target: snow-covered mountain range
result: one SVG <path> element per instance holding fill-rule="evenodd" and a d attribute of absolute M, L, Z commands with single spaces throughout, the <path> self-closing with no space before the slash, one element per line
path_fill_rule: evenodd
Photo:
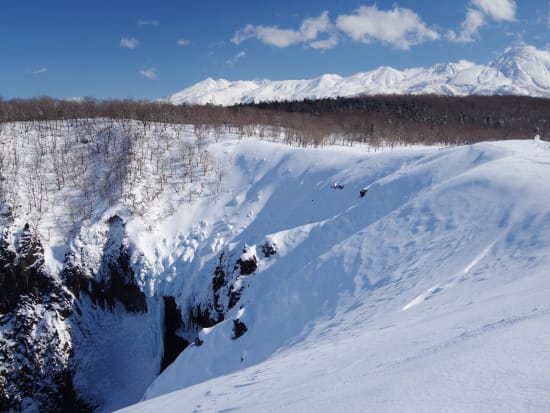
<path fill-rule="evenodd" d="M 454 63 L 439 64 L 426 68 L 413 68 L 400 71 L 390 67 L 381 67 L 371 71 L 360 73 L 347 77 L 342 77 L 335 74 L 327 74 L 311 80 L 293 80 L 273 81 L 269 80 L 235 81 L 207 79 L 164 99 L 174 104 L 205 104 L 228 105 L 243 103 L 290 100 L 296 100 L 383 94 L 429 94 L 458 96 L 463 95 L 520 95 L 544 97 L 550 97 L 550 52 L 530 46 L 518 46 L 506 49 L 504 53 L 485 64 L 477 64 L 464 60 Z"/>

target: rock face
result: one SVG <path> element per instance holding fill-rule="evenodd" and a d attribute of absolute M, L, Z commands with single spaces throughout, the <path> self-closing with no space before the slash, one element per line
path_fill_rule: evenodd
<path fill-rule="evenodd" d="M 7 228 L 3 237 L 0 241 L 0 265 L 2 269 L 0 276 L 0 312 L 4 314 L 15 309 L 20 296 L 28 296 L 39 297 L 45 292 L 52 292 L 55 288 L 55 283 L 44 271 L 43 249 L 38 239 L 32 234 L 29 224 L 26 224 L 18 239 L 13 247 L 9 245 L 7 238 Z"/>
<path fill-rule="evenodd" d="M 195 303 L 190 310 L 189 321 L 195 328 L 191 331 L 197 332 L 200 328 L 211 327 L 225 319 L 225 314 L 237 304 L 245 287 L 244 280 L 255 272 L 258 266 L 258 259 L 256 255 L 256 248 L 245 245 L 241 256 L 234 261 L 228 251 L 222 251 L 219 256 L 210 287 L 210 291 L 206 295 L 208 298 Z M 269 252 L 268 256 L 276 253 L 274 247 Z"/>
<path fill-rule="evenodd" d="M 233 334 L 232 339 L 237 339 L 243 335 L 248 331 L 246 324 L 241 321 L 237 319 L 233 320 L 234 325 L 233 326 Z"/>
<path fill-rule="evenodd" d="M 165 327 L 164 338 L 163 355 L 160 368 L 161 372 L 173 362 L 181 352 L 189 345 L 188 341 L 178 335 L 178 330 L 183 328 L 183 322 L 181 312 L 177 307 L 174 297 L 169 296 L 164 298 L 165 313 L 164 320 L 164 329 Z"/>
<path fill-rule="evenodd" d="M 180 305 L 185 292 L 179 297 L 154 295 L 147 298 L 136 277 L 136 263 L 132 261 L 133 246 L 129 243 L 124 220 L 116 215 L 100 224 L 101 230 L 78 236 L 65 256 L 63 267 L 59 274 L 51 274 L 45 264 L 44 251 L 39 236 L 28 224 L 18 228 L 7 216 L 2 223 L 4 229 L 0 244 L 0 411 L 88 412 L 105 406 L 105 393 L 116 391 L 110 388 L 110 377 L 98 384 L 112 370 L 133 369 L 133 380 L 140 375 L 140 366 L 151 351 L 158 353 L 144 375 L 147 386 L 158 373 L 167 368 L 190 343 L 196 346 L 203 345 L 198 332 L 226 319 L 228 312 L 239 303 L 242 292 L 260 264 L 255 246 L 243 245 L 242 254 L 234 256 L 231 250 L 221 250 L 210 281 L 201 286 L 203 291 L 187 299 L 187 305 Z M 147 354 L 119 361 L 134 351 L 130 343 L 141 338 L 143 331 L 160 330 L 160 346 L 149 345 Z M 247 326 L 237 318 L 234 322 L 233 340 L 247 333 Z M 267 243 L 261 246 L 262 257 L 267 258 L 277 253 L 275 244 Z M 117 380 L 124 388 L 125 372 Z M 109 336 L 120 328 L 120 335 Z M 155 312 L 164 316 L 155 318 Z"/>
<path fill-rule="evenodd" d="M 88 300 L 101 311 L 112 311 L 120 302 L 126 312 L 132 313 L 148 311 L 145 296 L 135 282 L 135 276 L 130 264 L 130 253 L 124 241 L 125 229 L 123 220 L 116 215 L 108 221 L 108 231 L 97 271 L 90 271 L 86 263 L 69 253 L 65 258 L 65 263 L 60 279 L 50 274 L 45 266 L 43 248 L 38 236 L 27 223 L 21 231 L 5 223 L 3 235 L 0 242 L 0 411 L 81 412 L 92 411 L 96 403 L 88 397 L 81 398 L 76 392 L 73 385 L 75 370 L 73 359 L 75 348 L 73 328 L 79 328 L 83 300 Z M 96 317 L 102 317 L 99 311 Z"/>
<path fill-rule="evenodd" d="M 128 312 L 143 312 L 147 310 L 145 295 L 135 283 L 135 274 L 131 267 L 128 246 L 124 244 L 125 234 L 125 226 L 123 220 L 117 216 L 112 216 L 108 222 L 109 228 L 106 241 L 103 247 L 101 263 L 96 273 L 88 269 L 86 262 L 76 262 L 75 257 L 70 255 L 66 256 L 64 272 L 64 278 L 68 287 L 77 298 L 82 294 L 88 295 L 93 303 L 105 308 L 113 309 L 116 302 L 121 302 Z"/>
<path fill-rule="evenodd" d="M 48 274 L 44 265 L 44 252 L 40 241 L 28 224 L 10 241 L 9 227 L 5 228 L 0 244 L 0 376 L 0 411 L 76 412 L 89 410 L 90 407 L 78 400 L 73 389 L 72 380 L 73 371 L 71 365 L 72 345 L 70 337 L 70 327 L 67 320 L 72 311 L 73 297 L 61 283 Z"/>

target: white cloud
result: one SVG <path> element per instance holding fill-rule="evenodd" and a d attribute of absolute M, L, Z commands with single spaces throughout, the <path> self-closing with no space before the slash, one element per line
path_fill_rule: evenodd
<path fill-rule="evenodd" d="M 478 36 L 480 28 L 487 24 L 487 18 L 497 22 L 506 21 L 510 22 L 516 20 L 516 5 L 515 0 L 471 0 L 464 20 L 461 24 L 461 32 L 457 35 L 451 31 L 452 34 L 446 37 L 450 40 L 460 42 L 474 42 Z"/>
<path fill-rule="evenodd" d="M 514 0 L 472 0 L 472 5 L 476 7 L 486 15 L 496 21 L 514 21 L 516 18 L 516 4 Z"/>
<path fill-rule="evenodd" d="M 354 40 L 365 43 L 372 43 L 375 39 L 390 44 L 395 47 L 401 49 L 408 49 L 412 46 L 428 41 L 436 40 L 440 37 L 439 33 L 432 29 L 428 28 L 418 15 L 413 11 L 409 9 L 400 8 L 396 6 L 390 10 L 381 10 L 375 5 L 371 6 L 362 6 L 356 10 L 353 14 L 347 15 L 339 15 L 336 21 L 336 27 Z"/>
<path fill-rule="evenodd" d="M 235 54 L 232 58 L 227 61 L 226 60 L 226 64 L 231 65 L 233 65 L 238 62 L 237 61 L 246 56 L 246 52 L 244 51 L 240 51 L 239 53 Z"/>
<path fill-rule="evenodd" d="M 310 42 L 308 45 L 314 49 L 323 49 L 321 50 L 330 49 L 336 47 L 338 43 L 338 38 L 336 35 L 332 35 L 332 36 L 326 39 L 318 40 Z"/>
<path fill-rule="evenodd" d="M 128 48 L 130 49 L 134 49 L 137 47 L 139 43 L 137 39 L 133 38 L 129 38 L 123 37 L 120 42 L 120 47 Z"/>
<path fill-rule="evenodd" d="M 184 39 L 180 39 L 175 43 L 179 46 L 181 46 L 183 47 L 191 45 L 192 43 L 191 41 Z"/>
<path fill-rule="evenodd" d="M 301 42 L 301 38 L 299 33 L 293 30 L 287 29 L 280 29 L 276 26 L 256 26 L 249 24 L 237 32 L 235 34 L 231 40 L 234 44 L 238 45 L 244 41 L 252 38 L 256 38 L 264 43 L 282 48 Z"/>
<path fill-rule="evenodd" d="M 456 38 L 450 40 L 455 40 L 459 42 L 474 42 L 479 30 L 482 26 L 486 24 L 485 15 L 480 11 L 476 9 L 468 9 L 467 11 L 465 20 L 461 23 L 461 32 Z"/>
<path fill-rule="evenodd" d="M 449 40 L 450 41 L 457 41 L 458 36 L 454 30 L 450 30 L 445 34 L 445 38 Z"/>
<path fill-rule="evenodd" d="M 238 45 L 244 41 L 249 39 L 254 38 L 266 44 L 281 48 L 283 48 L 302 43 L 306 44 L 314 48 L 323 49 L 330 48 L 336 46 L 337 40 L 336 36 L 332 36 L 328 39 L 318 39 L 319 35 L 326 33 L 330 33 L 334 31 L 333 27 L 328 16 L 328 12 L 324 11 L 320 16 L 306 19 L 301 23 L 299 30 L 287 29 L 281 29 L 276 26 L 268 26 L 247 24 L 243 29 L 236 32 L 231 40 L 234 44 Z"/>
<path fill-rule="evenodd" d="M 49 70 L 45 67 L 40 67 L 36 68 L 33 68 L 30 72 L 31 74 L 36 75 L 45 73 Z"/>
<path fill-rule="evenodd" d="M 149 79 L 154 80 L 157 78 L 156 68 L 148 68 L 150 69 L 139 70 L 139 74 Z"/>
<path fill-rule="evenodd" d="M 138 20 L 137 25 L 140 26 L 158 26 L 160 25 L 160 21 L 158 20 Z"/>
<path fill-rule="evenodd" d="M 302 23 L 300 27 L 300 33 L 303 41 L 308 41 L 315 40 L 319 34 L 326 33 L 330 31 L 332 27 L 328 16 L 328 12 L 324 11 L 319 17 L 305 19 Z"/>

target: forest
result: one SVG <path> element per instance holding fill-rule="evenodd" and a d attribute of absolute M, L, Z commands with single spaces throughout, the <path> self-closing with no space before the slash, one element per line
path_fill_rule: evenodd
<path fill-rule="evenodd" d="M 100 119 L 134 120 L 142 123 L 145 128 L 149 123 L 193 125 L 199 140 L 209 134 L 219 138 L 224 131 L 233 131 L 241 137 L 252 136 L 283 141 L 291 145 L 310 146 L 320 146 L 330 144 L 342 144 L 351 145 L 356 142 L 365 143 L 373 147 L 418 144 L 466 144 L 495 139 L 528 139 L 538 134 L 544 139 L 550 137 L 550 99 L 518 96 L 477 96 L 455 97 L 424 95 L 418 96 L 384 95 L 329 99 L 274 102 L 238 105 L 227 107 L 208 105 L 172 105 L 161 101 L 97 100 L 90 98 L 79 100 L 60 100 L 46 97 L 0 101 L 0 122 L 37 121 L 59 121 Z"/>

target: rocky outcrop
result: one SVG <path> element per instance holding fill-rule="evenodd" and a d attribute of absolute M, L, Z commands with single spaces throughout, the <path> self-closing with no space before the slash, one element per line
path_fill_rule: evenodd
<path fill-rule="evenodd" d="M 273 256 L 277 253 L 277 248 L 276 244 L 272 241 L 271 240 L 267 240 L 261 245 L 261 249 L 265 259 Z"/>
<path fill-rule="evenodd" d="M 194 332 L 203 328 L 210 327 L 224 320 L 227 314 L 239 301 L 243 291 L 247 284 L 247 278 L 257 271 L 259 263 L 255 245 L 244 245 L 241 255 L 235 260 L 228 251 L 221 251 L 212 279 L 210 295 L 211 299 L 197 303 L 190 309 L 189 319 L 195 326 Z M 268 259 L 276 254 L 276 245 L 272 241 L 267 241 L 260 246 L 263 256 Z M 247 331 L 246 325 L 237 318 L 234 322 L 234 339 L 239 337 Z"/>
<path fill-rule="evenodd" d="M 236 264 L 238 265 L 239 269 L 241 275 L 249 275 L 253 274 L 256 270 L 258 265 L 257 257 L 255 255 L 251 255 L 253 256 L 245 258 L 240 258 L 238 259 Z"/>
<path fill-rule="evenodd" d="M 31 231 L 29 224 L 26 224 L 23 230 L 18 234 L 19 238 L 14 245 L 10 245 L 8 240 L 9 228 L 5 229 L 0 244 L 0 313 L 5 314 L 15 309 L 20 296 L 27 296 L 40 297 L 46 292 L 52 292 L 60 287 L 52 279 L 44 270 L 43 248 L 38 238 Z"/>
<path fill-rule="evenodd" d="M 176 304 L 174 297 L 168 296 L 164 298 L 165 315 L 164 316 L 164 343 L 163 356 L 161 362 L 161 372 L 173 362 L 177 357 L 189 344 L 189 342 L 183 338 L 179 336 L 178 331 L 184 327 L 181 313 Z"/>
<path fill-rule="evenodd" d="M 109 228 L 102 255 L 101 264 L 96 271 L 89 269 L 86 262 L 78 261 L 73 253 L 66 254 L 63 275 L 66 285 L 77 298 L 83 294 L 89 296 L 92 302 L 100 307 L 113 309 L 117 302 L 122 303 L 128 312 L 142 312 L 147 311 L 146 297 L 136 283 L 134 272 L 130 264 L 130 253 L 126 241 L 125 224 L 119 216 L 112 216 L 108 222 Z"/>
<path fill-rule="evenodd" d="M 10 243 L 9 230 L 6 226 L 0 245 L 0 332 L 0 411 L 80 412 L 90 410 L 90 406 L 80 401 L 73 390 L 72 381 L 73 372 L 71 364 L 72 346 L 70 336 L 70 326 L 67 319 L 71 314 L 73 297 L 60 282 L 47 273 L 44 263 L 44 252 L 39 238 L 27 224 Z"/>
<path fill-rule="evenodd" d="M 237 259 L 233 261 L 228 251 L 222 251 L 219 256 L 210 287 L 209 299 L 194 304 L 190 310 L 189 319 L 196 326 L 195 330 L 211 327 L 225 319 L 225 314 L 235 306 L 239 300 L 244 286 L 243 279 L 252 274 L 256 271 L 258 264 L 258 259 L 255 251 L 255 247 L 252 248 L 245 245 L 243 249 L 243 254 Z"/>
<path fill-rule="evenodd" d="M 65 257 L 63 269 L 59 275 L 49 273 L 45 265 L 43 248 L 38 235 L 26 224 L 21 230 L 2 221 L 4 230 L 0 242 L 0 411 L 81 412 L 89 412 L 100 406 L 102 401 L 87 393 L 80 380 L 82 372 L 94 367 L 87 362 L 85 353 L 106 339 L 97 336 L 101 330 L 96 328 L 94 323 L 102 323 L 102 316 L 114 321 L 126 313 L 144 313 L 148 311 L 146 297 L 137 281 L 131 259 L 132 250 L 128 240 L 124 221 L 117 215 L 105 222 L 104 232 L 94 230 L 92 238 L 84 236 L 72 245 Z M 229 250 L 221 251 L 213 271 L 211 282 L 204 285 L 204 291 L 194 297 L 189 297 L 185 307 L 172 296 L 158 297 L 163 301 L 164 319 L 160 320 L 163 338 L 159 371 L 166 369 L 191 342 L 196 346 L 203 344 L 198 334 L 201 329 L 213 326 L 227 318 L 229 313 L 238 303 L 250 277 L 256 272 L 260 263 L 255 246 L 244 245 L 241 255 L 234 257 Z M 232 338 L 237 339 L 247 332 L 247 325 L 237 318 L 233 320 Z M 265 259 L 276 254 L 276 246 L 270 242 L 261 246 L 260 258 Z"/>
<path fill-rule="evenodd" d="M 39 237 L 27 223 L 21 231 L 5 221 L 0 247 L 0 411 L 81 412 L 92 411 L 94 406 L 88 402 L 84 402 L 76 393 L 73 386 L 74 367 L 73 358 L 75 348 L 72 329 L 79 324 L 80 310 L 83 298 L 89 298 L 93 305 L 112 312 L 119 302 L 127 312 L 141 312 L 148 311 L 145 296 L 136 283 L 134 273 L 130 263 L 130 252 L 125 239 L 125 227 L 122 219 L 116 216 L 110 219 L 99 266 L 93 272 L 81 258 L 77 259 L 74 251 L 66 255 L 64 267 L 60 279 L 49 273 L 44 263 L 44 251 Z"/>
<path fill-rule="evenodd" d="M 248 331 L 248 329 L 245 323 L 237 319 L 236 319 L 234 320 L 233 321 L 233 334 L 232 339 L 235 340 L 242 336 L 243 335 Z"/>

